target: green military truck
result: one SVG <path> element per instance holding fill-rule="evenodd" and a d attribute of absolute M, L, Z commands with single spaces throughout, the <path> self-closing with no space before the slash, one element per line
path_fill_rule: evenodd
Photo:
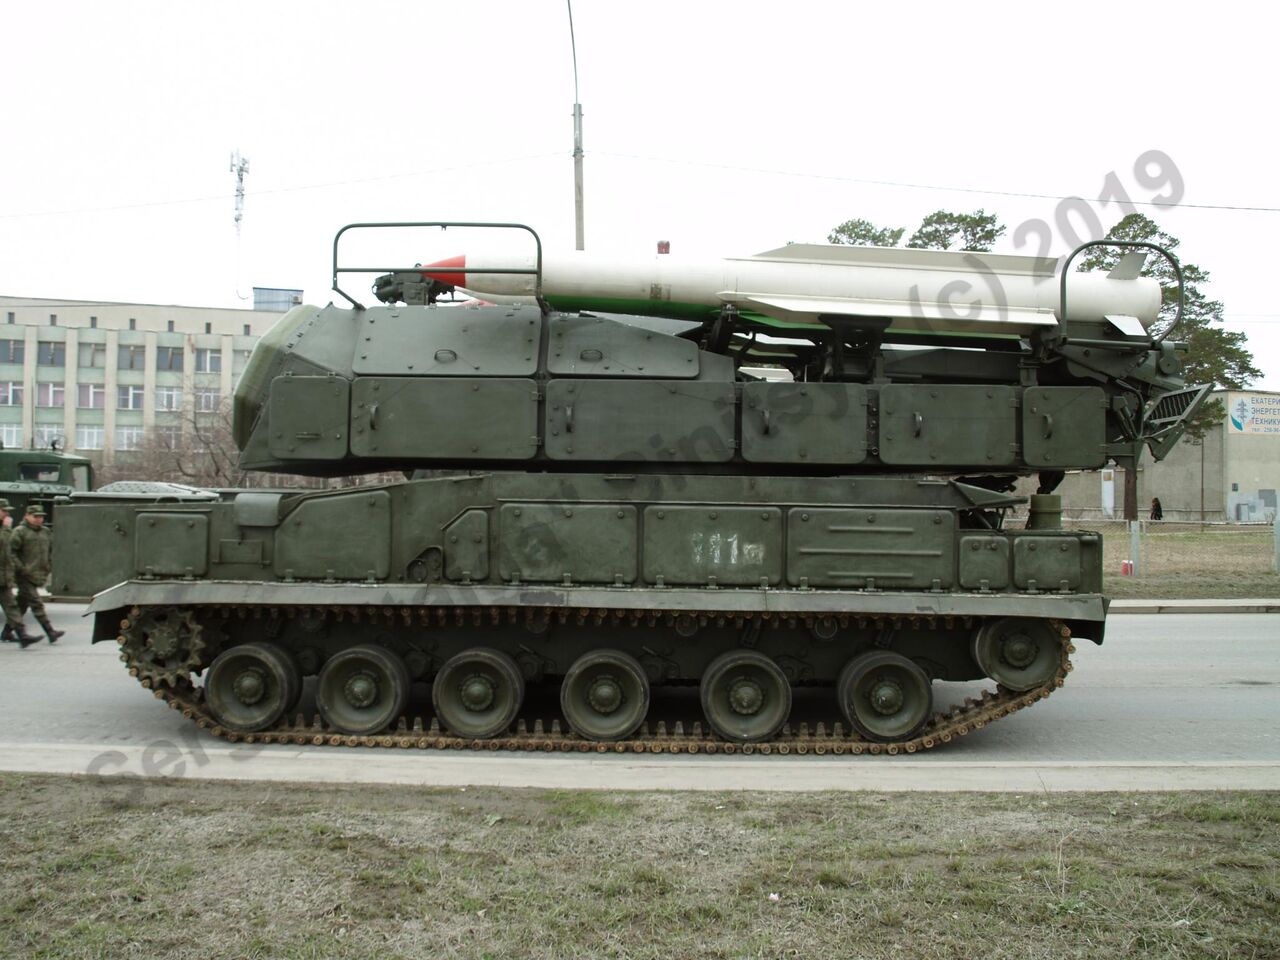
<path fill-rule="evenodd" d="M 90 459 L 65 453 L 54 446 L 44 449 L 13 449 L 0 447 L 0 495 L 10 503 L 12 515 L 19 521 L 29 506 L 42 505 L 52 522 L 56 498 L 93 489 L 93 468 Z"/>

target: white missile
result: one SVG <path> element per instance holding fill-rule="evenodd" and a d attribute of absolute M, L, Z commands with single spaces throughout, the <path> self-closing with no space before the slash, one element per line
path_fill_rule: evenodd
<path fill-rule="evenodd" d="M 703 320 L 728 306 L 765 323 L 783 328 L 828 325 L 837 318 L 867 318 L 897 331 L 978 334 L 1025 334 L 1052 329 L 1064 320 L 1101 322 L 1106 318 L 1128 333 L 1140 332 L 1154 323 L 1162 300 L 1155 280 L 1136 277 L 1138 262 L 1127 260 L 1110 273 L 1071 273 L 1067 285 L 1067 316 L 1062 315 L 1057 261 L 1047 258 L 894 248 L 796 244 L 744 258 L 692 259 L 667 254 L 629 260 L 581 252 L 543 253 L 541 294 L 556 310 L 591 310 Z M 532 274 L 477 273 L 477 269 L 532 269 L 534 257 L 466 254 L 423 266 L 425 275 L 484 297 L 530 297 L 536 292 Z"/>

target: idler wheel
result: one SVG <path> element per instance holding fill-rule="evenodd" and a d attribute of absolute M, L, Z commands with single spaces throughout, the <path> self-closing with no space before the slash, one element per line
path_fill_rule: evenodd
<path fill-rule="evenodd" d="M 220 654 L 212 663 L 205 678 L 205 696 L 210 711 L 218 722 L 227 729 L 245 733 L 257 732 L 275 725 L 289 708 L 295 705 L 301 693 L 302 677 L 293 658 L 277 645 L 268 643 L 252 643 L 234 646 Z"/>
<path fill-rule="evenodd" d="M 485 739 L 506 731 L 514 721 L 524 699 L 524 678 L 514 660 L 503 652 L 489 648 L 473 648 L 455 655 L 440 668 L 433 683 L 432 694 L 435 711 L 442 727 L 455 736 L 466 738 Z"/>
<path fill-rule="evenodd" d="M 774 661 L 755 651 L 739 649 L 727 652 L 713 660 L 704 672 L 700 686 L 700 696 L 703 712 L 711 728 L 724 739 L 736 742 L 759 742 L 772 739 L 784 725 L 790 713 L 792 698 L 790 685 L 784 673 Z"/>
<path fill-rule="evenodd" d="M 975 632 L 972 643 L 972 652 L 974 659 L 984 674 L 1010 690 L 1018 693 L 1045 685 L 1055 676 L 1061 659 L 1060 644 L 1052 628 L 1047 622 L 1028 618 L 1010 618 L 999 618 L 985 623 Z"/>
<path fill-rule="evenodd" d="M 878 650 L 861 654 L 847 663 L 837 680 L 837 694 L 842 712 L 851 725 L 867 739 L 876 742 L 891 742 L 911 738 L 925 725 L 932 711 L 932 687 L 928 675 L 913 661 L 893 651 Z"/>
<path fill-rule="evenodd" d="M 587 653 L 577 659 L 566 674 L 561 687 L 560 702 L 565 719 L 573 731 L 586 739 L 596 741 L 613 741 L 623 739 L 635 732 L 646 716 L 650 697 L 649 680 L 642 666 L 633 656 L 617 650 L 600 650 Z"/>
<path fill-rule="evenodd" d="M 341 651 L 327 660 L 319 674 L 316 690 L 317 707 L 326 724 L 337 732 L 354 735 L 367 735 L 377 733 L 387 728 L 404 712 L 410 688 L 410 679 L 402 659 L 390 650 L 371 644 L 352 647 Z"/>

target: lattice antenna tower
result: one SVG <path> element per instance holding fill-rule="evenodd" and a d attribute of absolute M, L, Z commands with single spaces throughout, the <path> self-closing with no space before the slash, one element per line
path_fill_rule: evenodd
<path fill-rule="evenodd" d="M 230 166 L 230 171 L 236 175 L 235 210 L 234 218 L 237 235 L 239 238 L 244 206 L 245 189 L 244 184 L 245 176 L 249 170 L 249 162 L 247 158 L 242 158 L 238 150 L 231 155 Z"/>

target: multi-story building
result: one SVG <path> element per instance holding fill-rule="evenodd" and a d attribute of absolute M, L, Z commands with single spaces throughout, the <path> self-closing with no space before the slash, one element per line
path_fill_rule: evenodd
<path fill-rule="evenodd" d="M 102 464 L 114 464 L 117 453 L 140 448 L 149 433 L 176 439 L 197 413 L 217 413 L 231 395 L 256 341 L 300 295 L 301 291 L 255 288 L 255 310 L 61 300 L 0 296 L 0 439 L 5 447 L 44 446 L 57 439 L 65 449 L 89 455 Z"/>

